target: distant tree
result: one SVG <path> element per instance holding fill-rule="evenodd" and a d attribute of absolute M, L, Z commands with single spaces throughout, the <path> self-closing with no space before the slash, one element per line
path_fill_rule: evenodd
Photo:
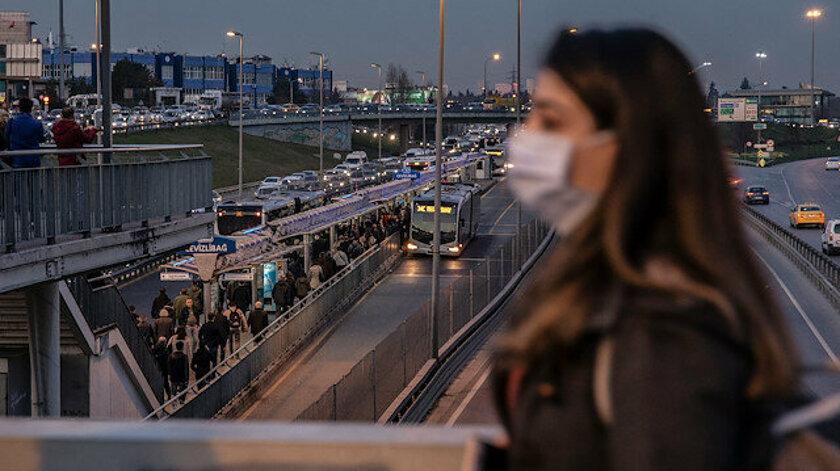
<path fill-rule="evenodd" d="M 403 103 L 407 100 L 410 93 L 414 86 L 407 72 L 402 66 L 391 63 L 387 66 L 385 79 L 386 87 L 391 89 L 391 98 L 393 103 Z"/>
<path fill-rule="evenodd" d="M 67 89 L 68 96 L 78 95 L 83 94 L 91 94 L 96 93 L 96 88 L 95 84 L 89 82 L 83 78 L 71 78 L 65 81 L 65 86 Z"/>
<path fill-rule="evenodd" d="M 114 100 L 122 104 L 129 105 L 135 104 L 141 102 L 150 103 L 150 88 L 162 85 L 162 83 L 153 76 L 151 72 L 146 66 L 124 59 L 117 62 L 114 66 L 112 73 L 112 92 Z M 130 93 L 129 97 L 125 96 Z"/>
<path fill-rule="evenodd" d="M 325 102 L 331 104 L 339 104 L 343 102 L 343 94 L 336 89 L 332 89 L 332 90 L 325 92 Z"/>
<path fill-rule="evenodd" d="M 719 97 L 719 93 L 714 82 L 711 82 L 706 97 L 706 106 L 710 108 L 715 108 Z"/>
<path fill-rule="evenodd" d="M 748 90 L 752 88 L 749 81 L 745 76 L 741 82 L 740 89 L 744 90 Z"/>
<path fill-rule="evenodd" d="M 285 104 L 290 102 L 290 81 L 288 77 L 284 77 L 280 76 L 275 82 L 272 95 L 272 104 Z M 307 98 L 301 91 L 299 82 L 292 80 L 292 85 L 294 97 L 294 103 L 299 104 L 303 104 L 307 102 Z"/>

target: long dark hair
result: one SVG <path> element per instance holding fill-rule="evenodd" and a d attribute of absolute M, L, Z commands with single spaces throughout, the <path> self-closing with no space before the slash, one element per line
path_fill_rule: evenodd
<path fill-rule="evenodd" d="M 783 319 L 765 287 L 739 221 L 735 198 L 727 180 L 729 169 L 709 117 L 703 112 L 704 101 L 690 64 L 676 46 L 659 34 L 642 28 L 560 35 L 546 57 L 544 68 L 557 73 L 593 113 L 598 127 L 616 131 L 619 149 L 612 177 L 596 209 L 545 263 L 519 317 L 502 343 L 502 357 L 527 362 L 559 347 L 574 345 L 603 294 L 603 287 L 611 283 L 675 298 L 687 296 L 709 303 L 719 311 L 733 337 L 747 347 L 752 356 L 753 374 L 746 393 L 752 397 L 787 393 L 796 381 L 792 347 Z M 656 257 L 663 257 L 684 276 L 673 280 L 653 279 L 644 266 Z"/>

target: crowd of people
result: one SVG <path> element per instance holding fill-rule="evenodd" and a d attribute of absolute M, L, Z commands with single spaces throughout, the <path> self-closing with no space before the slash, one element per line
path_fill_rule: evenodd
<path fill-rule="evenodd" d="M 278 313 L 283 314 L 297 302 L 307 296 L 309 292 L 318 288 L 357 258 L 392 234 L 399 232 L 403 241 L 407 236 L 410 220 L 410 215 L 405 207 L 398 207 L 394 209 L 382 208 L 377 213 L 362 217 L 360 220 L 337 226 L 335 244 L 330 249 L 329 232 L 314 235 L 311 247 L 311 266 L 305 271 L 302 256 L 297 252 L 292 252 L 288 258 L 286 275 L 279 278 L 272 290 L 271 296 Z"/>
<path fill-rule="evenodd" d="M 17 112 L 11 119 L 7 110 L 0 108 L 0 151 L 7 150 L 38 150 L 46 138 L 44 127 L 42 122 L 32 116 L 32 111 L 34 102 L 28 98 L 24 97 L 17 100 Z M 53 126 L 51 130 L 57 149 L 77 149 L 96 140 L 98 129 L 94 127 L 87 127 L 83 129 L 75 120 L 75 112 L 73 108 L 62 108 L 61 117 Z M 5 157 L 2 162 L 13 168 L 36 168 L 41 166 L 41 154 Z M 58 154 L 58 166 L 73 166 L 81 164 L 80 154 Z"/>
<path fill-rule="evenodd" d="M 248 332 L 256 338 L 268 324 L 268 314 L 259 300 L 251 305 L 249 292 L 246 298 L 241 295 L 245 286 L 241 285 L 228 290 L 229 294 L 225 309 L 211 312 L 205 319 L 202 303 L 202 288 L 197 281 L 187 288 L 182 289 L 176 297 L 171 299 L 164 288 L 160 288 L 159 295 L 151 302 L 151 317 L 137 313 L 134 305 L 129 308 L 133 315 L 138 329 L 154 355 L 157 364 L 164 376 L 164 389 L 167 397 L 175 396 L 187 387 L 192 373 L 195 380 L 202 380 L 224 358 L 240 347 L 243 333 Z"/>

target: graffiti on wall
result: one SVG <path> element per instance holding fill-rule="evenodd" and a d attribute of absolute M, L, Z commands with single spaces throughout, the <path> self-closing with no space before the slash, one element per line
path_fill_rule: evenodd
<path fill-rule="evenodd" d="M 319 143 L 319 123 L 290 123 L 288 124 L 268 124 L 245 126 L 244 131 L 250 134 L 284 142 L 294 143 L 317 147 Z M 324 145 L 326 149 L 345 151 L 352 151 L 351 140 L 352 127 L 349 121 L 324 123 Z"/>

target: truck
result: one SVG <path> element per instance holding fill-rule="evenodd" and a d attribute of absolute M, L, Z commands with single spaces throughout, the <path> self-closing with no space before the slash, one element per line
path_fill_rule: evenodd
<path fill-rule="evenodd" d="M 223 90 L 205 90 L 199 98 L 198 105 L 201 110 L 208 110 L 213 111 L 221 109 L 223 104 Z"/>

